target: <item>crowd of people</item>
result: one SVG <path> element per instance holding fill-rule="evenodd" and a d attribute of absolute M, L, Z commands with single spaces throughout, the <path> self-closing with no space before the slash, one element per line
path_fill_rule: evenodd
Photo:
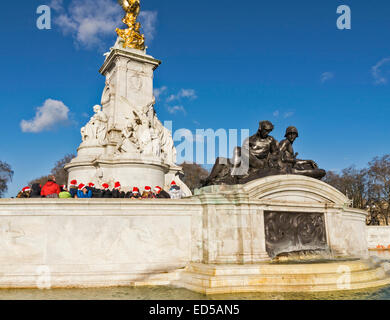
<path fill-rule="evenodd" d="M 113 189 L 110 189 L 109 184 L 103 183 L 99 189 L 92 183 L 88 183 L 87 185 L 83 183 L 78 184 L 77 180 L 72 180 L 70 183 L 69 188 L 65 185 L 57 185 L 55 176 L 51 176 L 43 187 L 42 185 L 36 183 L 24 188 L 18 193 L 17 198 L 58 198 L 63 199 L 80 198 L 111 198 L 144 199 L 181 199 L 184 195 L 179 186 L 173 180 L 168 192 L 157 186 L 153 189 L 149 186 L 145 186 L 143 191 L 141 192 L 139 188 L 135 187 L 130 191 L 126 192 L 122 191 L 122 187 L 120 182 L 115 182 Z"/>

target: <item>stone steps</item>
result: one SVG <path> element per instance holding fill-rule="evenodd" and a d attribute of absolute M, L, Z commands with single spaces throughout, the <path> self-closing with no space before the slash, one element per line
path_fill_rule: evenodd
<path fill-rule="evenodd" d="M 274 272 L 286 274 L 304 274 L 313 273 L 317 274 L 322 273 L 334 273 L 339 271 L 340 266 L 349 268 L 350 272 L 363 271 L 372 269 L 372 265 L 369 261 L 359 260 L 354 261 L 346 261 L 334 263 L 298 264 L 261 264 L 239 265 L 219 265 L 192 263 L 187 267 L 187 271 L 209 275 L 213 276 L 224 275 L 231 275 L 235 274 L 239 275 L 246 274 L 276 274 Z"/>
<path fill-rule="evenodd" d="M 322 264 L 309 264 L 287 265 L 267 264 L 243 266 L 223 265 L 212 265 L 192 264 L 180 275 L 180 280 L 174 284 L 202 294 L 220 294 L 262 292 L 312 292 L 329 291 L 356 290 L 375 287 L 385 286 L 390 284 L 390 277 L 387 276 L 382 266 L 374 266 L 367 261 L 357 261 L 353 262 L 341 262 Z"/>

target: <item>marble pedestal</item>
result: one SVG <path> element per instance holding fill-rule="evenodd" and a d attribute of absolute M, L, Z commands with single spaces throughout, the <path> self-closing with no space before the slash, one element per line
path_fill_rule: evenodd
<path fill-rule="evenodd" d="M 107 55 L 100 72 L 106 79 L 100 106 L 94 106 L 95 114 L 88 123 L 81 131 L 83 141 L 78 149 L 77 157 L 64 167 L 69 173 L 69 181 L 76 180 L 85 184 L 91 182 L 99 187 L 104 183 L 108 183 L 111 189 L 116 181 L 120 182 L 124 190 L 129 190 L 136 186 L 142 189 L 146 186 L 159 186 L 168 190 L 173 179 L 179 185 L 186 196 L 192 196 L 191 191 L 180 179 L 181 168 L 176 165 L 176 151 L 171 134 L 158 119 L 154 109 L 153 80 L 154 72 L 161 62 L 142 51 L 128 48 L 124 49 L 119 39 Z"/>

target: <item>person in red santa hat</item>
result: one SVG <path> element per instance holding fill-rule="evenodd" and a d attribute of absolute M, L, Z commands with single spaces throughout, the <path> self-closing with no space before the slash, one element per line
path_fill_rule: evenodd
<path fill-rule="evenodd" d="M 183 196 L 183 194 L 180 187 L 177 185 L 175 181 L 172 181 L 170 191 L 169 189 L 169 194 L 171 199 L 181 199 Z"/>
<path fill-rule="evenodd" d="M 91 183 L 89 183 L 87 188 L 92 192 L 92 198 L 100 198 L 101 192 L 101 190 L 100 190 L 96 188 L 95 189 L 95 184 L 90 182 Z"/>
<path fill-rule="evenodd" d="M 31 194 L 31 189 L 28 185 L 27 187 L 25 187 L 18 193 L 17 198 L 30 198 Z"/>
<path fill-rule="evenodd" d="M 77 194 L 78 189 L 77 180 L 72 180 L 70 183 L 69 189 L 70 195 L 71 193 L 72 198 L 76 198 L 75 197 Z"/>
<path fill-rule="evenodd" d="M 100 193 L 99 197 L 102 198 L 112 198 L 112 192 L 113 191 L 109 190 L 109 184 L 107 183 L 103 183 L 101 187 Z"/>
<path fill-rule="evenodd" d="M 144 191 L 142 195 L 142 199 L 152 199 L 153 197 L 153 193 L 150 186 L 146 186 L 144 189 Z"/>
<path fill-rule="evenodd" d="M 77 198 L 81 199 L 86 198 L 92 198 L 92 191 L 90 190 L 88 190 L 87 186 L 83 184 L 80 184 L 78 188 L 77 197 Z"/>
<path fill-rule="evenodd" d="M 154 189 L 154 197 L 158 199 L 170 199 L 170 197 L 169 193 L 168 193 L 160 187 L 158 186 L 157 185 Z"/>
<path fill-rule="evenodd" d="M 135 187 L 134 186 L 132 193 L 131 199 L 142 199 L 141 195 L 140 194 L 139 188 Z"/>
<path fill-rule="evenodd" d="M 114 189 L 112 191 L 112 197 L 115 198 L 123 198 L 125 197 L 125 193 L 121 191 L 121 186 L 120 182 L 115 182 Z"/>

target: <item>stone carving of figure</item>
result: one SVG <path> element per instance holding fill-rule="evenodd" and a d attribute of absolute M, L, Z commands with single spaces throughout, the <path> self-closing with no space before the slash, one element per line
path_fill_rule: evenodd
<path fill-rule="evenodd" d="M 153 153 L 153 147 L 151 131 L 151 122 L 150 120 L 148 111 L 150 107 L 150 105 L 148 105 L 141 109 L 143 111 L 137 114 L 138 117 L 137 122 L 138 122 L 137 133 L 138 140 L 141 153 L 144 154 L 152 155 Z"/>
<path fill-rule="evenodd" d="M 160 137 L 156 128 L 151 128 L 152 147 L 152 151 L 153 155 L 157 158 L 161 158 L 161 142 Z"/>
<path fill-rule="evenodd" d="M 160 120 L 159 121 L 156 116 L 154 121 L 155 127 L 158 132 L 159 132 L 159 136 L 161 145 L 162 155 L 164 162 L 168 164 L 172 164 L 172 165 L 176 163 L 176 158 L 177 154 L 172 137 L 171 133 L 168 129 L 164 127 Z"/>
<path fill-rule="evenodd" d="M 127 120 L 126 125 L 122 132 L 122 140 L 118 145 L 116 150 L 120 153 L 139 153 L 139 148 L 137 139 L 136 134 L 136 130 L 138 125 L 136 121 L 135 117 L 126 117 Z"/>
<path fill-rule="evenodd" d="M 95 114 L 86 125 L 86 126 L 81 129 L 82 140 L 84 143 L 93 144 L 95 143 L 101 146 L 107 144 L 107 128 L 108 118 L 106 114 L 102 110 L 102 108 L 99 104 L 93 107 Z"/>
<path fill-rule="evenodd" d="M 96 126 L 96 136 L 97 140 L 100 145 L 103 145 L 107 143 L 107 128 L 108 118 L 106 114 L 102 111 L 102 107 L 98 105 L 97 104 L 94 108 L 95 113 L 94 117 L 94 121 Z"/>
<path fill-rule="evenodd" d="M 101 167 L 97 165 L 96 170 L 94 177 L 95 177 L 95 182 L 96 180 L 99 186 L 102 185 L 103 181 L 104 173 Z"/>
<path fill-rule="evenodd" d="M 82 127 L 80 131 L 82 139 L 82 142 L 85 142 L 87 140 L 86 129 L 85 127 Z"/>

